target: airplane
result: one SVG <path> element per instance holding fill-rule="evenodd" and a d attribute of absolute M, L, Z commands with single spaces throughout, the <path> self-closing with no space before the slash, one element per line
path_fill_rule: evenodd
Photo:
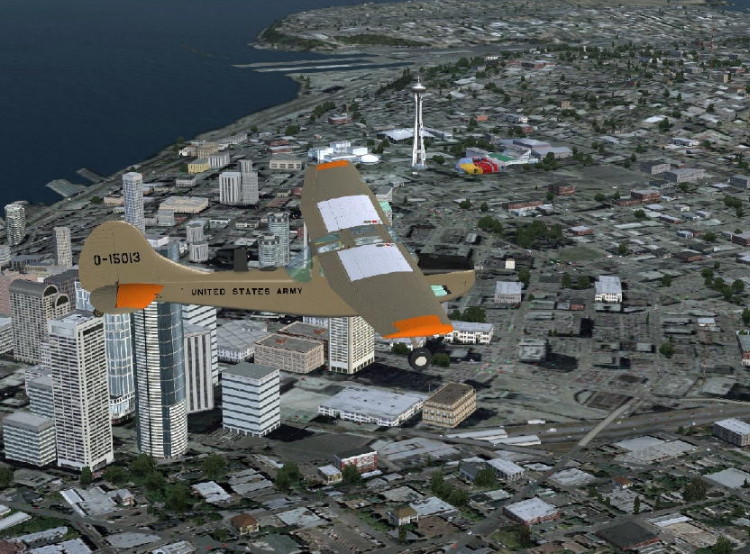
<path fill-rule="evenodd" d="M 145 308 L 154 301 L 203 305 L 306 316 L 327 317 L 362 316 L 384 339 L 409 338 L 414 346 L 408 361 L 413 369 L 423 369 L 431 362 L 429 349 L 418 347 L 417 338 L 451 333 L 453 328 L 440 304 L 464 296 L 475 282 L 474 270 L 424 274 L 413 257 L 396 238 L 379 203 L 354 166 L 346 161 L 335 161 L 307 167 L 301 202 L 306 238 L 304 254 L 285 267 L 248 270 L 245 256 L 236 257 L 234 270 L 211 272 L 186 267 L 162 256 L 153 249 L 138 229 L 123 221 L 101 223 L 86 240 L 78 262 L 81 285 L 91 293 L 90 300 L 98 314 L 129 313 Z"/>

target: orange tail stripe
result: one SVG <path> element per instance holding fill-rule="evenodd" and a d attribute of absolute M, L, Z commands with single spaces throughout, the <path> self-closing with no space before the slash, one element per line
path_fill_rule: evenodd
<path fill-rule="evenodd" d="M 348 161 L 344 160 L 337 160 L 339 161 L 328 162 L 316 165 L 317 170 L 325 170 L 338 167 L 345 167 L 350 165 Z"/>
<path fill-rule="evenodd" d="M 399 338 L 426 337 L 439 334 L 447 334 L 453 331 L 452 325 L 442 323 L 440 316 L 434 315 L 429 315 L 419 316 L 401 320 L 394 322 L 394 326 L 398 329 L 398 332 L 388 335 L 383 336 L 388 339 Z"/>
<path fill-rule="evenodd" d="M 134 308 L 141 309 L 145 308 L 154 301 L 158 293 L 162 291 L 164 287 L 162 285 L 148 284 L 120 284 L 117 289 L 116 308 Z"/>

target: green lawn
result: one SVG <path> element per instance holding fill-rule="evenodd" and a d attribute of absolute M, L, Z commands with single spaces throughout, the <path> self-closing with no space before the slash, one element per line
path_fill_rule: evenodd
<path fill-rule="evenodd" d="M 569 247 L 571 248 L 566 248 L 559 251 L 559 256 L 562 261 L 569 261 L 573 262 L 597 260 L 603 257 L 601 253 L 595 250 L 585 247 Z"/>

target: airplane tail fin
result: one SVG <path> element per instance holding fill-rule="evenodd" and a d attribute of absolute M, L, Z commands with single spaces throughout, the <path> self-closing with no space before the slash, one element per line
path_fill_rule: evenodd
<path fill-rule="evenodd" d="M 186 277 L 191 271 L 157 253 L 139 231 L 128 223 L 119 221 L 104 223 L 96 228 L 87 239 L 79 259 L 79 272 L 82 286 L 92 293 L 91 301 L 97 309 L 105 313 L 124 313 L 144 308 L 154 300 L 163 287 L 164 283 Z"/>

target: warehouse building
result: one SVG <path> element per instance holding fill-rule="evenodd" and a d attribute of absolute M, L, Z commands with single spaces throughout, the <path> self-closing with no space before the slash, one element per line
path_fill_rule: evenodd
<path fill-rule="evenodd" d="M 399 394 L 372 388 L 356 387 L 348 387 L 319 406 L 319 414 L 362 423 L 371 423 L 391 427 L 400 425 L 418 413 L 422 408 L 426 397 L 417 393 Z"/>

